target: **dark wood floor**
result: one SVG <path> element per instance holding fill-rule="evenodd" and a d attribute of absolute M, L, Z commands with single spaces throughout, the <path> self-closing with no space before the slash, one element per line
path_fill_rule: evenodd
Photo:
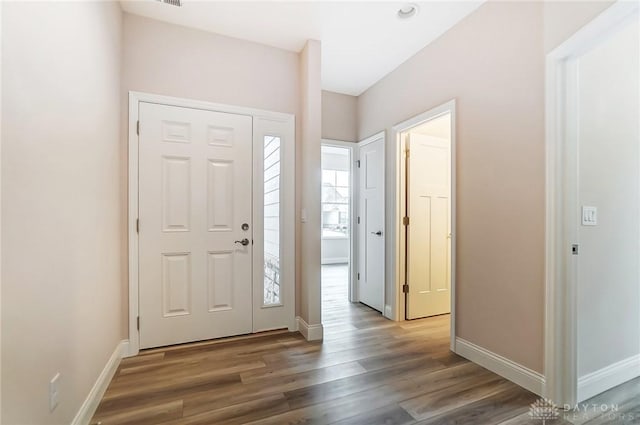
<path fill-rule="evenodd" d="M 368 307 L 347 303 L 346 268 L 339 266 L 323 267 L 323 320 L 325 335 L 324 343 L 308 343 L 298 333 L 276 332 L 254 337 L 194 344 L 146 351 L 136 357 L 123 360 L 93 419 L 92 424 L 170 424 L 174 425 L 221 424 L 491 424 L 515 425 L 543 423 L 528 417 L 529 406 L 538 397 L 512 383 L 450 352 L 447 316 L 397 323 L 389 321 Z M 639 395 L 638 384 L 618 391 L 617 399 L 625 400 L 628 410 L 638 409 L 639 402 L 628 401 L 631 394 Z M 633 423 L 639 422 L 605 422 L 600 417 L 572 423 L 578 424 Z M 570 423 L 561 419 L 550 423 L 559 425 Z"/>

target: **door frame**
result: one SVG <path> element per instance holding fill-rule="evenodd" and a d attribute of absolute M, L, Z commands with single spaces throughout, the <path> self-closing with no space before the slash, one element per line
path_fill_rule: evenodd
<path fill-rule="evenodd" d="M 382 193 L 382 199 L 383 203 L 382 216 L 383 229 L 382 230 L 383 244 L 384 248 L 383 250 L 384 260 L 382 264 L 383 287 L 382 294 L 382 315 L 388 318 L 387 311 L 387 287 L 386 278 L 387 246 L 387 225 L 386 220 L 387 214 L 386 195 L 387 191 L 386 186 L 386 147 L 386 135 L 385 131 L 381 131 L 357 143 L 358 147 L 356 161 L 360 161 L 360 151 L 361 147 L 382 139 L 382 174 L 383 178 Z M 360 302 L 357 275 L 360 266 L 359 257 L 362 247 L 359 246 L 359 227 L 356 220 L 354 236 L 356 249 L 354 259 L 355 266 L 354 271 L 357 279 L 354 279 L 355 293 L 353 302 Z M 356 188 L 358 196 L 355 198 L 359 200 L 360 186 L 359 172 L 356 172 Z M 353 217 L 359 216 L 359 203 L 356 199 L 357 214 Z M 360 167 L 354 167 L 355 170 Z"/>
<path fill-rule="evenodd" d="M 577 259 L 571 253 L 571 245 L 577 241 L 579 218 L 571 209 L 578 210 L 577 184 L 578 180 L 578 152 L 576 128 L 575 124 L 578 118 L 576 107 L 575 80 L 577 76 L 577 66 L 574 59 L 602 40 L 630 19 L 638 19 L 639 9 L 637 2 L 617 1 L 546 56 L 545 101 L 546 198 L 545 265 L 545 291 L 544 370 L 545 377 L 544 396 L 559 405 L 576 405 L 578 393 L 577 354 Z"/>
<path fill-rule="evenodd" d="M 356 185 L 357 177 L 354 172 L 356 167 L 354 165 L 359 151 L 357 143 L 323 138 L 321 141 L 321 146 L 326 146 L 343 148 L 348 149 L 350 157 L 349 158 L 349 182 L 350 186 L 349 203 L 349 209 L 350 213 L 349 222 L 349 278 L 348 287 L 349 289 L 348 298 L 350 302 L 357 302 L 357 284 L 355 286 L 357 269 L 355 259 L 357 251 L 356 230 L 357 223 L 356 216 L 358 215 L 353 213 L 357 211 L 357 199 L 356 195 L 357 191 Z"/>
<path fill-rule="evenodd" d="M 180 98 L 148 93 L 129 91 L 128 114 L 128 228 L 128 321 L 129 339 L 127 357 L 137 355 L 139 351 L 139 331 L 138 327 L 139 307 L 139 264 L 138 203 L 138 171 L 139 167 L 138 146 L 139 142 L 138 129 L 139 106 L 141 102 L 251 116 L 253 120 L 252 129 L 253 137 L 252 143 L 255 148 L 257 138 L 256 127 L 258 122 L 276 122 L 290 124 L 293 130 L 290 137 L 286 138 L 283 149 L 282 186 L 283 191 L 282 200 L 283 205 L 281 222 L 283 226 L 282 233 L 282 258 L 292 259 L 284 264 L 281 274 L 282 280 L 293 282 L 284 286 L 292 292 L 287 297 L 288 304 L 287 319 L 289 330 L 294 332 L 297 328 L 295 317 L 295 169 L 295 116 L 291 114 L 220 104 L 204 101 Z M 262 202 L 263 194 L 253 193 L 252 204 Z M 253 228 L 253 236 L 260 235 L 261 229 Z M 252 298 L 252 313 L 255 308 Z M 254 279 L 252 279 L 252 292 L 254 285 Z"/>
<path fill-rule="evenodd" d="M 450 350 L 456 352 L 456 254 L 457 239 L 456 226 L 456 205 L 457 201 L 456 178 L 456 101 L 453 99 L 447 102 L 400 123 L 392 127 L 391 140 L 396 141 L 393 150 L 393 160 L 396 166 L 396 172 L 391 176 L 394 180 L 392 185 L 394 205 L 390 209 L 392 222 L 396 233 L 393 242 L 394 255 L 389 257 L 394 272 L 393 288 L 391 292 L 393 296 L 391 305 L 392 309 L 390 316 L 393 320 L 404 321 L 406 308 L 405 296 L 402 290 L 405 273 L 405 234 L 402 220 L 406 203 L 405 178 L 406 158 L 404 154 L 406 142 L 401 138 L 401 134 L 417 126 L 446 114 L 451 114 L 451 161 L 450 165 L 451 181 L 451 265 L 450 279 L 451 289 L 450 340 Z"/>

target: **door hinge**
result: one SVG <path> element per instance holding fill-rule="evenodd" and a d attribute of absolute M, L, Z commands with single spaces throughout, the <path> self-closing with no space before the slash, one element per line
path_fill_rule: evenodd
<path fill-rule="evenodd" d="M 361 162 L 360 160 L 356 160 L 357 169 L 358 168 L 362 167 L 361 166 Z"/>
<path fill-rule="evenodd" d="M 408 148 L 405 152 L 406 158 L 409 158 L 410 156 L 410 151 Z"/>
<path fill-rule="evenodd" d="M 136 232 L 139 233 L 139 227 L 140 229 L 139 223 L 139 219 L 136 219 Z"/>
<path fill-rule="evenodd" d="M 357 280 L 360 280 L 360 273 L 357 273 Z"/>
<path fill-rule="evenodd" d="M 360 218 L 358 215 L 357 220 L 357 224 L 360 224 Z"/>
<path fill-rule="evenodd" d="M 409 286 L 408 284 L 404 284 L 402 288 L 404 294 L 405 293 L 409 293 Z"/>
<path fill-rule="evenodd" d="M 136 132 L 138 136 L 140 133 L 140 121 L 138 120 L 136 124 Z"/>
<path fill-rule="evenodd" d="M 573 244 L 571 250 L 572 248 L 572 255 L 579 255 L 579 245 L 577 244 Z"/>
<path fill-rule="evenodd" d="M 409 224 L 409 218 L 408 216 L 404 216 L 402 221 L 404 226 L 408 226 Z"/>
<path fill-rule="evenodd" d="M 139 332 L 140 328 L 140 318 L 138 315 L 137 320 L 137 329 Z"/>

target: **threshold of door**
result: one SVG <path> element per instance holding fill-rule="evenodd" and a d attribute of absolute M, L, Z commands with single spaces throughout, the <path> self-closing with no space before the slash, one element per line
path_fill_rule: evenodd
<path fill-rule="evenodd" d="M 161 352 L 165 352 L 183 349 L 187 347 L 189 348 L 202 347 L 224 343 L 246 340 L 259 338 L 283 334 L 290 334 L 291 332 L 285 328 L 286 329 L 271 330 L 248 334 L 226 337 L 209 340 L 184 343 L 173 345 L 140 350 L 139 355 L 147 355 Z"/>

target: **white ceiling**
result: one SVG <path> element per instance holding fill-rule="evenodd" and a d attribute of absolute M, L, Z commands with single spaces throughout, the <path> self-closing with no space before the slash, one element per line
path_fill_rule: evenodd
<path fill-rule="evenodd" d="M 484 0 L 414 2 L 419 5 L 419 14 L 408 20 L 400 20 L 395 13 L 406 2 L 356 1 L 211 1 L 183 0 L 183 7 L 167 5 L 154 0 L 121 1 L 123 9 L 127 12 L 163 21 L 256 42 L 296 52 L 300 51 L 308 38 L 322 41 L 322 77 L 323 89 L 352 95 L 359 95 L 481 5 Z"/>

